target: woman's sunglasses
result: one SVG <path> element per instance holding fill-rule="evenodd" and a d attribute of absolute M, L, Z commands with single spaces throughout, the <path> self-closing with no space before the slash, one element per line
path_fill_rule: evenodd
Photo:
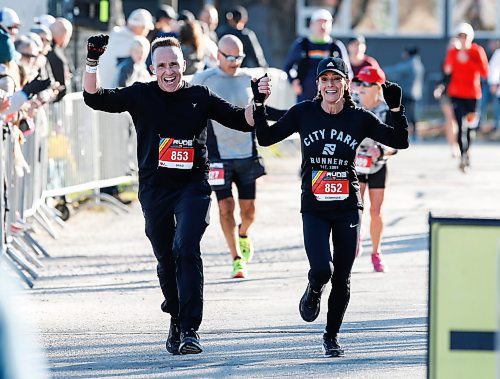
<path fill-rule="evenodd" d="M 375 86 L 377 83 L 364 82 L 364 81 L 362 82 L 358 82 L 360 86 L 368 88 L 369 87 Z"/>

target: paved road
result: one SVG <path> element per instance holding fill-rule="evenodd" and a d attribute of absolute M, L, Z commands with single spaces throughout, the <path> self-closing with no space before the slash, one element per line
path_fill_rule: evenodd
<path fill-rule="evenodd" d="M 500 150 L 498 144 L 477 145 L 472 153 L 473 170 L 467 175 L 459 173 L 447 147 L 442 143 L 416 145 L 394 157 L 390 163 L 390 187 L 387 192 L 385 212 L 386 228 L 383 250 L 390 272 L 383 274 L 373 272 L 369 257 L 370 243 L 365 235 L 363 242 L 365 254 L 356 261 L 353 273 L 351 301 L 341 333 L 341 341 L 346 351 L 345 358 L 327 359 L 322 357 L 321 338 L 326 316 L 326 295 L 319 319 L 311 324 L 303 322 L 298 314 L 298 301 L 306 285 L 307 263 L 303 249 L 299 204 L 298 158 L 267 159 L 269 175 L 259 184 L 258 216 L 253 232 L 257 254 L 250 268 L 250 279 L 230 280 L 230 260 L 218 223 L 216 207 L 212 207 L 212 222 L 203 240 L 206 283 L 204 320 L 200 332 L 205 353 L 195 356 L 169 356 L 164 347 L 169 320 L 160 310 L 161 297 L 155 274 L 155 265 L 149 244 L 143 233 L 143 220 L 138 204 L 133 205 L 129 214 L 117 216 L 109 211 L 84 210 L 72 216 L 60 238 L 54 241 L 41 232 L 38 237 L 54 258 L 45 260 L 43 275 L 32 292 L 32 305 L 25 314 L 40 327 L 42 342 L 46 348 L 52 375 L 57 378 L 113 378 L 222 377 L 424 378 L 426 371 L 428 236 L 428 210 L 469 214 L 500 213 L 500 202 L 493 199 L 500 186 Z"/>

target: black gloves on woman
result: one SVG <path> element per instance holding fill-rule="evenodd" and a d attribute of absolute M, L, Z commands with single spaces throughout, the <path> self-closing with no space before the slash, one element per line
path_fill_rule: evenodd
<path fill-rule="evenodd" d="M 382 85 L 383 91 L 383 95 L 386 102 L 389 108 L 389 109 L 393 109 L 398 108 L 401 106 L 402 95 L 402 91 L 401 87 L 397 84 L 392 82 L 387 81 Z"/>

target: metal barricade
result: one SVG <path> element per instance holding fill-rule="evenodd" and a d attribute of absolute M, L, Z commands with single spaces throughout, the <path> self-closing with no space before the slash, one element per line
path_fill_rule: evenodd
<path fill-rule="evenodd" d="M 38 275 L 37 269 L 44 267 L 40 257 L 48 257 L 49 253 L 32 237 L 30 222 L 36 222 L 54 238 L 59 235 L 55 225 L 64 227 L 64 223 L 57 217 L 57 211 L 47 206 L 46 199 L 90 190 L 95 192 L 96 198 L 104 200 L 113 206 L 116 213 L 118 208 L 128 212 L 128 209 L 111 196 L 98 192 L 101 188 L 137 182 L 136 134 L 132 127 L 132 121 L 129 113 L 113 114 L 94 111 L 84 104 L 82 93 L 73 93 L 65 96 L 60 102 L 48 106 L 37 115 L 35 131 L 27 136 L 22 151 L 30 170 L 23 175 L 15 168 L 14 149 L 21 151 L 16 140 L 19 136 L 17 127 L 10 126 L 5 139 L 0 145 L 0 175 L 5 181 L 7 192 L 7 205 L 4 201 L 4 187 L 0 188 L 2 219 L 0 231 L 5 237 L 0 237 L 1 257 L 31 288 Z M 254 68 L 248 70 L 253 77 L 260 77 L 266 72 L 272 81 L 273 93 L 268 103 L 279 109 L 289 109 L 295 102 L 295 96 L 284 72 L 278 69 L 270 68 L 266 69 Z M 274 148 L 279 154 L 279 145 L 275 145 L 270 151 Z"/>
<path fill-rule="evenodd" d="M 129 183 L 136 181 L 136 175 L 131 169 L 134 165 L 133 158 L 130 153 L 133 140 L 130 131 L 131 119 L 127 113 L 117 114 L 111 114 L 94 111 L 84 104 L 82 93 L 75 93 L 65 96 L 62 101 L 51 108 L 50 119 L 51 130 L 48 139 L 48 166 L 49 170 L 47 187 L 41 197 L 51 197 L 62 196 L 72 193 L 90 190 L 97 190 L 96 195 L 101 199 L 109 202 L 120 209 L 127 210 L 123 205 L 111 197 L 97 192 L 101 188 Z"/>

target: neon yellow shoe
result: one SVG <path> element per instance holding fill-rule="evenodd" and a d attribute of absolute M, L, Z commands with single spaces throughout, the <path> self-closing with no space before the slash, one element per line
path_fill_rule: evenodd
<path fill-rule="evenodd" d="M 247 272 L 246 263 L 244 259 L 236 259 L 233 261 L 233 265 L 232 278 L 244 278 L 247 276 Z"/>
<path fill-rule="evenodd" d="M 240 251 L 242 256 L 245 261 L 245 262 L 249 262 L 253 259 L 254 250 L 252 241 L 250 237 L 239 237 L 239 241 Z"/>

